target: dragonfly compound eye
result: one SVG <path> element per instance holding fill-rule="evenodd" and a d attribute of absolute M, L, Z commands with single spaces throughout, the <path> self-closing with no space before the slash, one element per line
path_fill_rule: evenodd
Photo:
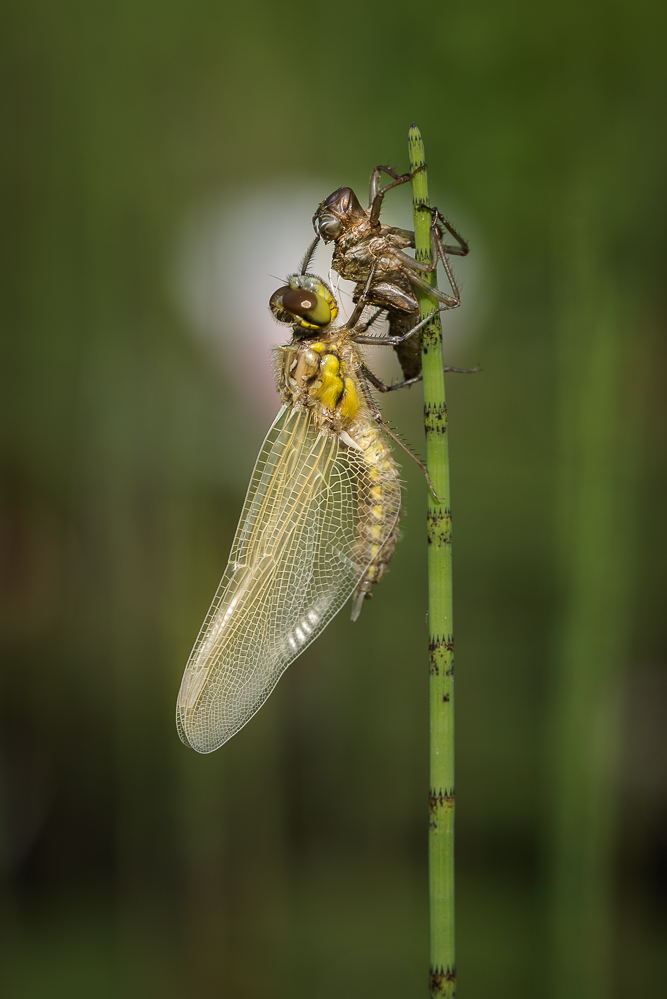
<path fill-rule="evenodd" d="M 318 303 L 318 299 L 315 294 L 304 289 L 296 288 L 298 289 L 291 289 L 283 294 L 283 306 L 286 310 L 295 315 L 305 315 L 317 308 Z"/>
<path fill-rule="evenodd" d="M 280 322 L 292 324 L 296 322 L 299 326 L 309 329 L 320 329 L 328 326 L 336 316 L 335 303 L 330 304 L 325 296 L 307 288 L 296 286 L 286 286 L 277 290 L 271 297 L 269 304 L 270 308 L 274 315 Z"/>
<path fill-rule="evenodd" d="M 332 215 L 321 215 L 317 220 L 316 226 L 318 234 L 326 241 L 333 240 L 340 234 L 342 226 L 340 220 L 336 217 Z"/>
<path fill-rule="evenodd" d="M 320 204 L 312 219 L 315 230 L 324 241 L 337 240 L 349 227 L 363 222 L 367 216 L 351 188 L 344 187 L 338 189 Z"/>

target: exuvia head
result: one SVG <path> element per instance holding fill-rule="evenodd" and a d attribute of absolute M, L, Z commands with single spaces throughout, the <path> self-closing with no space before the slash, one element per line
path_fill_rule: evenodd
<path fill-rule="evenodd" d="M 288 284 L 278 289 L 270 298 L 269 306 L 273 314 L 278 321 L 292 325 L 296 334 L 304 335 L 305 331 L 318 331 L 326 328 L 334 321 L 338 313 L 338 307 L 332 292 L 321 279 L 311 274 L 297 274 L 289 277 Z"/>
<path fill-rule="evenodd" d="M 313 225 L 316 233 L 326 242 L 334 240 L 352 225 L 357 224 L 365 218 L 366 214 L 352 189 L 348 187 L 342 187 L 333 192 L 330 196 L 320 203 L 313 218 Z"/>

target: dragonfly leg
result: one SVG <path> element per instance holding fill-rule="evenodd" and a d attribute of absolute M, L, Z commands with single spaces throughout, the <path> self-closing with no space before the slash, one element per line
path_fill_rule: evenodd
<path fill-rule="evenodd" d="M 413 286 L 427 292 L 431 295 L 451 308 L 457 308 L 460 304 L 460 293 L 454 276 L 446 256 L 441 259 L 454 295 L 453 296 L 431 285 L 419 273 L 428 273 L 435 270 L 438 262 L 437 255 L 437 246 L 433 265 L 416 260 L 408 254 L 398 249 L 393 250 L 393 255 L 398 261 L 404 275 Z"/>
<path fill-rule="evenodd" d="M 460 305 L 460 292 L 455 278 L 450 266 L 447 254 L 463 256 L 467 255 L 469 251 L 469 245 L 456 231 L 438 210 L 434 207 L 434 223 L 431 227 L 431 241 L 437 248 L 437 254 L 434 249 L 434 259 L 440 258 L 448 278 L 453 294 Z M 443 247 L 438 221 L 460 242 L 458 247 L 448 245 Z"/>
<path fill-rule="evenodd" d="M 466 374 L 479 373 L 483 370 L 480 365 L 476 365 L 474 368 L 468 369 L 464 369 L 456 367 L 449 366 L 445 366 L 442 370 L 446 373 L 464 373 Z"/>
<path fill-rule="evenodd" d="M 414 287 L 418 288 L 442 303 L 449 309 L 460 307 L 460 296 L 458 286 L 446 258 L 443 262 L 450 283 L 455 294 L 453 296 L 433 286 L 414 269 L 406 267 L 407 276 Z"/>
<path fill-rule="evenodd" d="M 413 179 L 414 174 L 426 168 L 426 164 L 420 164 L 413 173 L 408 173 L 400 175 L 392 168 L 386 165 L 380 165 L 374 168 L 371 174 L 369 189 L 369 220 L 372 227 L 378 225 L 383 199 L 386 193 L 393 188 L 409 182 Z M 382 172 L 386 173 L 395 179 L 380 190 L 379 185 Z"/>
<path fill-rule="evenodd" d="M 431 294 L 439 300 L 454 308 L 460 306 L 460 294 L 458 286 L 447 257 L 447 251 L 457 252 L 461 255 L 467 254 L 469 248 L 465 242 L 465 250 L 458 247 L 443 246 L 437 218 L 440 214 L 437 208 L 431 210 L 437 214 L 432 223 L 430 232 L 431 236 L 432 262 L 427 262 L 418 260 L 399 249 L 393 249 L 393 255 L 400 261 L 405 275 L 414 286 Z M 419 273 L 426 274 L 434 272 L 437 268 L 439 262 L 442 262 L 444 268 L 453 293 L 453 297 L 438 289 L 434 289 L 419 277 Z M 444 224 L 449 225 L 445 219 Z"/>
<path fill-rule="evenodd" d="M 434 316 L 442 312 L 451 310 L 452 306 L 446 305 L 435 310 L 419 322 L 406 333 L 400 336 L 382 336 L 376 337 L 353 334 L 352 339 L 355 343 L 374 346 L 384 345 L 391 346 L 395 346 L 404 342 L 410 338 L 432 320 Z M 432 287 L 428 285 L 429 289 Z"/>
<path fill-rule="evenodd" d="M 371 288 L 377 267 L 377 263 L 374 259 L 369 269 L 368 276 L 366 280 L 364 288 L 347 323 L 348 329 L 355 329 L 360 319 L 367 302 L 368 295 Z"/>
<path fill-rule="evenodd" d="M 460 306 L 460 291 L 448 260 L 448 254 L 452 255 L 465 256 L 469 251 L 469 245 L 453 227 L 437 208 L 421 203 L 416 207 L 430 212 L 432 217 L 431 232 L 432 263 L 417 260 L 399 250 L 394 251 L 400 258 L 406 270 L 406 274 L 414 286 L 426 291 L 440 301 L 449 302 L 452 308 Z M 439 262 L 442 262 L 453 293 L 453 297 L 437 289 L 428 289 L 425 282 L 421 281 L 415 272 L 431 273 L 436 269 Z M 442 226 L 457 240 L 458 245 L 443 245 Z"/>
<path fill-rule="evenodd" d="M 381 314 L 385 311 L 383 308 L 379 307 L 372 314 L 369 319 L 357 323 L 354 327 L 355 333 L 364 333 L 372 326 Z"/>
<path fill-rule="evenodd" d="M 365 378 L 379 391 L 384 393 L 392 391 L 412 385 L 421 381 L 423 376 L 420 374 L 414 377 L 388 385 L 379 379 L 364 362 L 360 362 L 359 366 Z"/>
<path fill-rule="evenodd" d="M 416 376 L 393 383 L 388 385 L 380 380 L 365 363 L 360 362 L 360 368 L 367 380 L 380 392 L 385 393 L 407 387 L 422 381 L 423 377 L 422 373 Z M 446 373 L 478 373 L 483 369 L 478 365 L 473 368 L 468 369 L 446 366 L 442 369 Z"/>
<path fill-rule="evenodd" d="M 430 206 L 422 204 L 417 205 L 418 209 L 426 210 L 430 212 L 432 217 L 432 229 L 435 229 L 441 255 L 447 254 L 461 256 L 466 256 L 469 252 L 469 244 L 455 229 L 443 215 L 437 207 Z M 454 237 L 458 245 L 443 245 L 441 235 L 437 228 L 441 226 Z"/>
<path fill-rule="evenodd" d="M 369 207 L 370 213 L 369 220 L 372 227 L 375 227 L 378 223 L 384 197 L 387 192 L 393 188 L 409 182 L 412 176 L 411 173 L 400 175 L 391 167 L 384 165 L 378 165 L 371 173 L 369 189 Z M 394 178 L 393 181 L 382 188 L 379 187 L 380 183 L 380 177 L 383 172 Z"/>
<path fill-rule="evenodd" d="M 418 465 L 421 469 L 425 477 L 429 489 L 436 502 L 440 502 L 440 498 L 434 489 L 433 485 L 429 476 L 427 467 L 410 449 L 398 436 L 394 434 L 383 420 L 379 412 L 377 411 L 373 413 L 375 420 L 382 428 Z"/>

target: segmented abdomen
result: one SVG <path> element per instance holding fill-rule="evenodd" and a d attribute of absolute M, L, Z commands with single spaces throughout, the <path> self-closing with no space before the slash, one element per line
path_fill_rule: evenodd
<path fill-rule="evenodd" d="M 401 501 L 400 481 L 397 467 L 387 443 L 377 425 L 364 420 L 360 429 L 350 430 L 350 434 L 361 449 L 361 453 L 367 468 L 366 473 L 359 485 L 358 500 L 358 524 L 357 541 L 358 559 L 361 564 L 370 563 L 356 589 L 353 598 L 351 618 L 356 621 L 361 611 L 364 599 L 370 596 L 373 585 L 380 580 L 393 554 L 398 537 Z M 388 525 L 392 525 L 388 535 L 387 531 Z"/>

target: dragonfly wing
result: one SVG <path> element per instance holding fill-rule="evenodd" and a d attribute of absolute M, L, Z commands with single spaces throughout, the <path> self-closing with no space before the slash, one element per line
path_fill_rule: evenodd
<path fill-rule="evenodd" d="M 367 567 L 359 564 L 356 543 L 359 497 L 368 484 L 368 467 L 360 455 L 335 436 L 321 433 L 314 420 L 312 410 L 283 406 L 266 438 L 256 464 L 226 570 L 187 665 L 178 698 L 177 724 L 181 740 L 202 754 L 213 751 L 234 735 L 266 701 L 286 667 L 314 640 L 351 595 Z M 385 526 L 387 537 L 395 524 Z"/>

